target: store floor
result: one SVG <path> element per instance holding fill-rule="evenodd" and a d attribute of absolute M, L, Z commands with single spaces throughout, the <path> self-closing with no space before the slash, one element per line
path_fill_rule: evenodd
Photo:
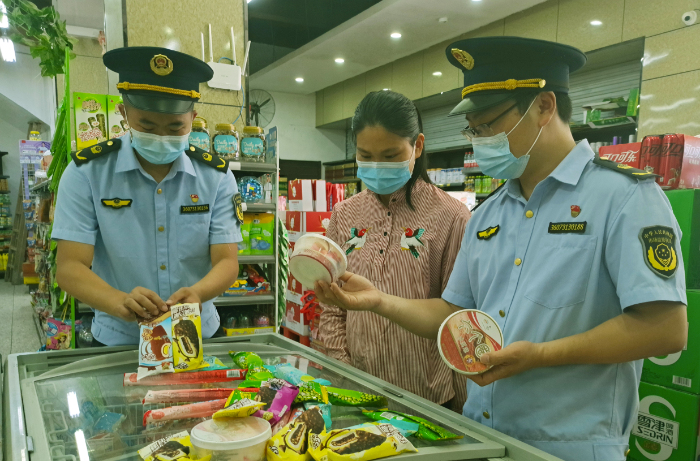
<path fill-rule="evenodd" d="M 0 353 L 4 362 L 8 355 L 13 353 L 34 352 L 41 348 L 40 340 L 35 326 L 28 287 L 24 285 L 13 285 L 0 279 Z"/>

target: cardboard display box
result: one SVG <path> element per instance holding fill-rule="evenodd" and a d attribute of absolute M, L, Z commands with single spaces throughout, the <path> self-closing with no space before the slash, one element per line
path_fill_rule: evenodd
<path fill-rule="evenodd" d="M 700 396 L 642 382 L 639 389 L 640 404 L 636 423 L 633 428 L 630 439 L 630 452 L 627 459 L 638 461 L 695 461 L 700 454 L 698 440 L 698 423 L 700 408 Z"/>
<path fill-rule="evenodd" d="M 619 163 L 627 165 L 634 168 L 639 168 L 640 164 L 640 152 L 642 145 L 641 141 L 636 143 L 620 144 L 600 147 L 599 152 L 600 157 L 605 157 L 610 160 Z"/>
<path fill-rule="evenodd" d="M 330 222 L 332 212 L 305 212 L 303 218 L 303 233 L 319 233 L 325 236 L 327 228 Z"/>
<path fill-rule="evenodd" d="M 311 180 L 294 180 L 289 182 L 288 190 L 289 208 L 290 211 L 314 211 L 313 204 L 313 192 Z"/>
<path fill-rule="evenodd" d="M 303 234 L 303 219 L 301 211 L 287 211 L 285 214 L 285 226 L 287 230 L 289 242 L 292 243 L 296 242 Z"/>
<path fill-rule="evenodd" d="M 688 289 L 700 289 L 700 190 L 692 189 L 684 190 L 670 190 L 665 192 L 669 200 L 675 216 L 679 224 L 682 233 L 682 237 L 680 241 L 680 246 L 684 262 L 686 278 L 686 285 Z"/>

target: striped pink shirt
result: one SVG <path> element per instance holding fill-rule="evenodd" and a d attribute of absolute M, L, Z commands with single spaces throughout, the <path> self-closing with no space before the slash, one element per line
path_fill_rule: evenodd
<path fill-rule="evenodd" d="M 368 190 L 340 203 L 333 213 L 326 235 L 348 252 L 348 270 L 368 278 L 381 292 L 410 299 L 439 298 L 446 286 L 456 258 L 470 213 L 464 205 L 440 189 L 419 179 L 413 187 L 412 200 L 414 210 L 410 209 L 405 199 L 405 187 L 393 194 L 388 208 L 383 205 L 376 194 Z M 443 404 L 457 395 L 463 403 L 466 398 L 465 379 L 454 376 L 440 357 L 436 341 L 419 337 L 376 314 L 368 312 L 348 312 L 333 306 L 324 305 L 319 331 L 321 339 L 331 356 L 436 403 Z"/>

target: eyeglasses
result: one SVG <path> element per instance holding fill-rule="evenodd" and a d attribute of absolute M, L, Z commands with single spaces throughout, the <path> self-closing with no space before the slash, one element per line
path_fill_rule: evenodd
<path fill-rule="evenodd" d="M 494 135 L 491 125 L 493 124 L 504 116 L 517 106 L 517 102 L 494 119 L 488 123 L 484 123 L 479 125 L 474 128 L 466 127 L 460 132 L 467 140 L 471 141 L 475 138 L 482 137 L 489 137 Z"/>

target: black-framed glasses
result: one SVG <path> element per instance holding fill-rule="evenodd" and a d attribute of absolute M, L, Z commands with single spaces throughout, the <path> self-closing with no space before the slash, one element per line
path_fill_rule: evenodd
<path fill-rule="evenodd" d="M 503 117 L 519 104 L 515 103 L 491 121 L 487 123 L 480 124 L 474 128 L 466 127 L 460 132 L 467 140 L 471 141 L 475 138 L 480 137 L 489 137 L 494 135 L 491 125 Z"/>

